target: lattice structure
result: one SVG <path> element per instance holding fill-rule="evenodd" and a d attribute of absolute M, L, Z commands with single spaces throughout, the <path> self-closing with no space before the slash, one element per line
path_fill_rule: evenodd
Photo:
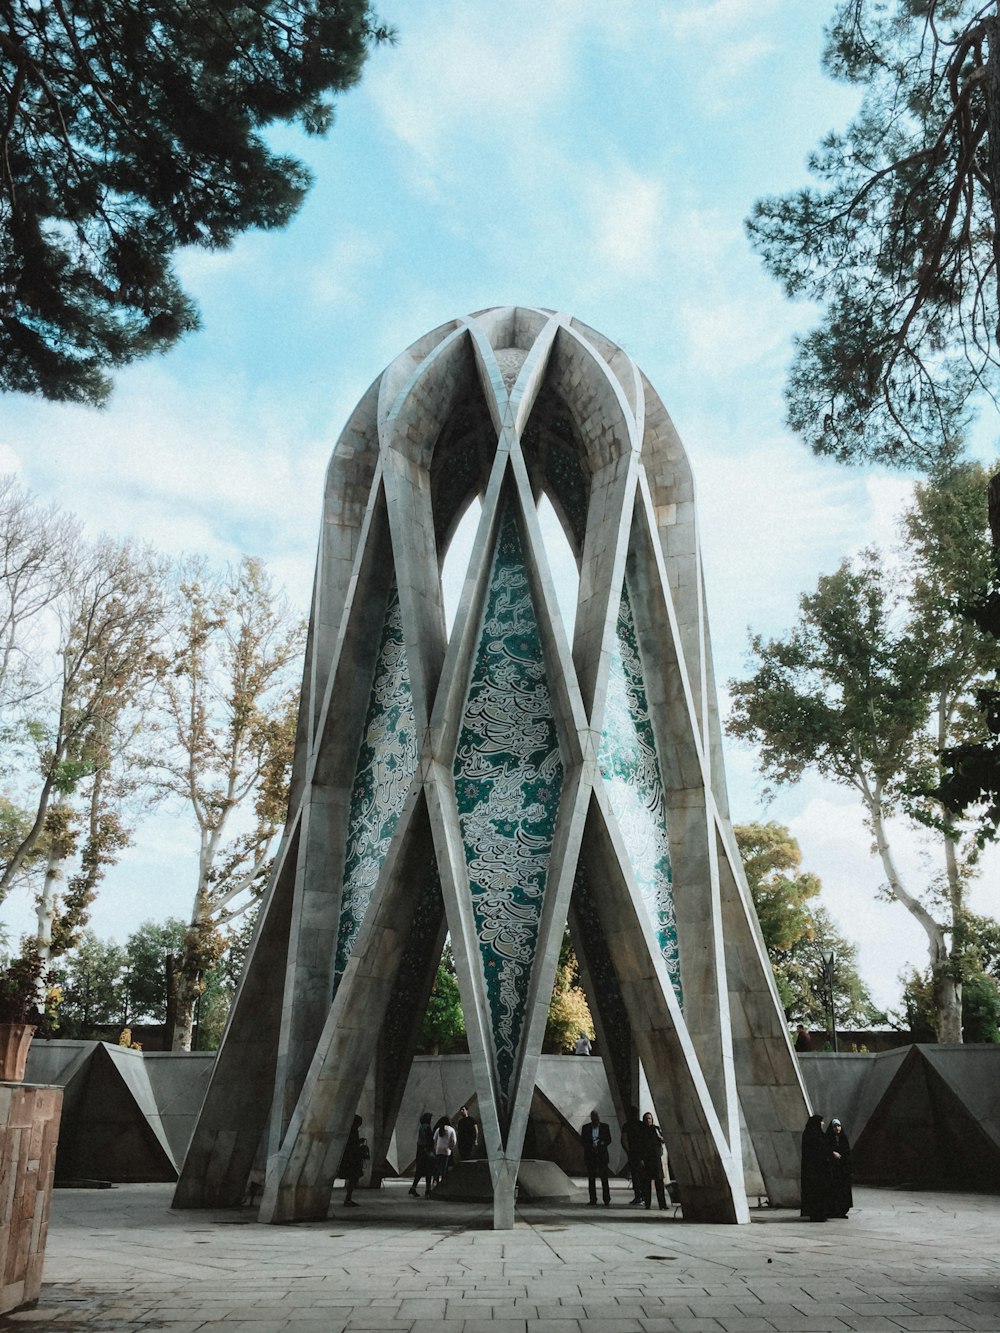
<path fill-rule="evenodd" d="M 560 944 L 568 918 L 593 1009 L 619 1119 L 637 1098 L 641 1060 L 689 1219 L 747 1221 L 744 1163 L 755 1158 L 773 1203 L 797 1201 L 797 1139 L 808 1109 L 728 822 L 691 476 L 683 449 L 659 398 L 623 350 L 564 314 L 503 307 L 451 322 L 418 341 L 381 375 L 356 409 L 334 452 L 328 475 L 289 819 L 240 990 L 174 1201 L 177 1207 L 238 1204 L 255 1163 L 265 1171 L 262 1220 L 324 1218 L 348 1130 L 363 1093 L 375 1104 L 374 1159 L 388 1145 L 446 931 L 454 949 L 499 1227 L 513 1226 L 514 1188 Z M 537 501 L 549 496 L 581 569 L 572 646 L 560 618 L 539 527 Z M 483 509 L 455 625 L 446 634 L 441 582 L 443 556 L 463 512 L 478 497 Z"/>

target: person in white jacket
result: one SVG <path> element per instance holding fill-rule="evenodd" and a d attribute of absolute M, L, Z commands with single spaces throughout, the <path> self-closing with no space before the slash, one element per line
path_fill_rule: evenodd
<path fill-rule="evenodd" d="M 448 1169 L 451 1156 L 457 1145 L 457 1139 L 456 1132 L 449 1117 L 445 1115 L 440 1118 L 435 1127 L 433 1140 L 435 1157 L 434 1181 L 437 1185 L 444 1177 Z"/>

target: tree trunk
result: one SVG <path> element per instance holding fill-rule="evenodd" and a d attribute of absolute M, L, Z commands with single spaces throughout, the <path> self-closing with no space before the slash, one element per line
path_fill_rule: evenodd
<path fill-rule="evenodd" d="M 865 800 L 871 819 L 877 847 L 892 896 L 902 903 L 923 928 L 928 938 L 928 951 L 932 977 L 935 1012 L 935 1027 L 938 1041 L 961 1042 L 961 984 L 955 980 L 945 930 L 930 914 L 920 901 L 907 891 L 900 878 L 889 843 L 879 794 L 865 793 Z"/>
<path fill-rule="evenodd" d="M 218 962 L 223 950 L 222 941 L 213 919 L 212 903 L 203 884 L 199 889 L 191 919 L 180 953 L 175 959 L 173 972 L 174 980 L 175 1015 L 171 1037 L 171 1050 L 191 1051 L 195 1008 L 199 997 L 205 989 L 204 975 Z"/>
<path fill-rule="evenodd" d="M 163 1016 L 163 1050 L 168 1051 L 173 1050 L 174 1036 L 174 1029 L 177 1024 L 177 954 L 168 953 L 164 964 L 167 986 L 167 1001 Z"/>
<path fill-rule="evenodd" d="M 1000 298 L 1000 19 L 995 15 L 987 26 L 988 38 L 988 51 L 985 86 L 987 107 L 988 169 L 993 219 L 993 246 L 995 277 Z M 1000 348 L 1000 327 L 995 332 L 996 346 Z"/>
<path fill-rule="evenodd" d="M 946 959 L 941 965 L 932 968 L 933 996 L 935 1011 L 935 1022 L 937 1042 L 962 1044 L 962 986 L 960 981 L 955 978 L 950 959 Z"/>
<path fill-rule="evenodd" d="M 200 974 L 191 977 L 185 970 L 182 958 L 180 966 L 175 970 L 175 1010 L 170 1050 L 191 1052 L 195 1009 L 201 987 Z"/>
<path fill-rule="evenodd" d="M 47 859 L 43 885 L 37 901 L 36 910 L 36 947 L 41 958 L 47 962 L 50 957 L 52 938 L 52 928 L 55 910 L 57 887 L 64 879 L 65 856 L 59 844 L 60 840 L 55 839 Z"/>

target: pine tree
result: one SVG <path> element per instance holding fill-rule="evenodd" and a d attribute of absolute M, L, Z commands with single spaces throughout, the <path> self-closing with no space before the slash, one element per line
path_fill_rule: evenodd
<path fill-rule="evenodd" d="M 170 346 L 199 321 L 172 268 L 173 253 L 183 246 L 226 247 L 245 229 L 283 227 L 297 210 L 311 182 L 301 162 L 268 146 L 267 129 L 276 122 L 295 123 L 311 134 L 323 134 L 333 122 L 333 96 L 357 82 L 371 44 L 392 35 L 374 19 L 367 0 L 194 0 L 193 4 L 166 0 L 64 0 L 34 4 L 0 0 L 0 388 L 41 394 L 51 399 L 101 403 L 111 390 L 107 371 Z"/>

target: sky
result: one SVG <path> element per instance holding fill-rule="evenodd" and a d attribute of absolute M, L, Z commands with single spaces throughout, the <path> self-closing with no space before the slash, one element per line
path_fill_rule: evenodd
<path fill-rule="evenodd" d="M 745 672 L 748 628 L 775 636 L 792 626 L 799 597 L 842 560 L 873 542 L 891 544 L 912 477 L 817 460 L 785 427 L 782 388 L 795 334 L 809 328 L 814 311 L 787 302 L 749 247 L 742 224 L 757 197 L 805 185 L 807 156 L 825 132 L 850 120 L 858 93 L 823 77 L 819 53 L 833 0 L 614 0 L 508 0 L 503 7 L 485 0 L 383 0 L 378 12 L 398 29 L 398 43 L 374 51 L 360 84 L 339 100 L 335 126 L 322 141 L 283 126 L 273 141 L 309 163 L 316 182 L 299 216 L 283 231 L 246 234 L 228 252 L 183 252 L 178 273 L 201 308 L 202 328 L 170 353 L 120 372 L 110 406 L 100 411 L 10 395 L 0 398 L 0 471 L 13 471 L 38 497 L 76 513 L 90 532 L 137 536 L 171 555 L 202 553 L 219 562 L 260 555 L 303 611 L 308 607 L 326 463 L 350 411 L 381 370 L 419 336 L 452 318 L 489 306 L 519 304 L 566 310 L 627 349 L 657 389 L 685 443 L 696 477 L 716 672 L 720 686 Z M 879 1004 L 897 1004 L 901 970 L 926 963 L 926 938 L 901 905 L 876 900 L 882 876 L 858 807 L 847 792 L 810 777 L 765 807 L 752 751 L 728 744 L 727 767 L 734 819 L 788 822 L 839 926 L 858 947 L 861 972 Z M 196 874 L 196 830 L 182 811 L 163 811 L 139 824 L 134 841 L 105 881 L 91 919 L 98 934 L 122 939 L 142 921 L 190 913 Z M 936 858 L 908 835 L 896 847 L 903 872 L 924 883 Z M 996 912 L 997 859 L 992 857 L 973 893 L 976 910 Z M 0 922 L 16 933 L 30 925 L 30 903 L 14 894 L 0 908 Z M 988 454 L 996 434 L 990 422 L 982 431 Z"/>

